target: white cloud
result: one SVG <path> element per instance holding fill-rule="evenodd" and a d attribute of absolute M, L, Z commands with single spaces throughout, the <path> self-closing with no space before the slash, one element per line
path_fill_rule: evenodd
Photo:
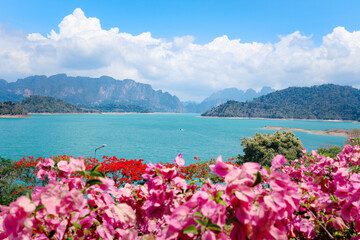
<path fill-rule="evenodd" d="M 106 30 L 102 28 L 99 19 L 91 17 L 86 17 L 81 9 L 75 9 L 73 13 L 65 17 L 59 25 L 59 31 L 51 30 L 47 37 L 37 33 L 26 34 L 20 31 L 12 31 L 0 24 L 0 78 L 11 80 L 35 74 L 42 74 L 49 75 L 59 73 L 66 73 L 73 76 L 77 75 L 97 77 L 104 75 L 108 75 L 118 79 L 130 78 L 137 81 L 151 84 L 154 88 L 166 90 L 184 100 L 192 99 L 201 100 L 215 91 L 229 87 L 236 87 L 242 89 L 253 88 L 258 89 L 265 85 L 280 89 L 290 86 L 306 86 L 325 83 L 333 83 L 360 87 L 360 31 L 348 32 L 344 27 L 338 27 L 324 37 L 321 46 L 314 46 L 311 40 L 311 36 L 304 36 L 298 31 L 285 36 L 280 36 L 277 43 L 242 43 L 239 39 L 231 40 L 226 35 L 219 37 L 204 45 L 195 44 L 193 36 L 176 37 L 171 41 L 153 38 L 150 33 L 146 32 L 136 36 L 120 32 L 118 28 L 113 28 Z"/>

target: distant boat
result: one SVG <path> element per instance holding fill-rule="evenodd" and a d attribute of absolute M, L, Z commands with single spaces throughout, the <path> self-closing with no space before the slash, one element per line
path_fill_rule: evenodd
<path fill-rule="evenodd" d="M 185 130 L 181 128 L 178 130 L 183 131 Z"/>

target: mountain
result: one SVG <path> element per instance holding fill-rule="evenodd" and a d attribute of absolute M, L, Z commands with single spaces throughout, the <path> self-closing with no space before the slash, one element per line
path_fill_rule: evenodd
<path fill-rule="evenodd" d="M 56 99 L 52 97 L 49 97 L 33 95 L 29 97 L 20 101 L 18 104 L 24 108 L 27 112 L 34 113 L 80 113 L 93 112 L 97 112 L 97 111 L 89 109 L 81 108 L 73 105 L 62 100 Z"/>
<path fill-rule="evenodd" d="M 0 102 L 0 115 L 28 115 L 27 111 L 25 110 L 24 109 L 21 105 L 14 103 L 10 101 L 6 101 L 4 102 Z"/>
<path fill-rule="evenodd" d="M 233 117 L 284 118 L 303 119 L 343 120 L 353 120 L 360 121 L 360 90 L 347 86 L 342 86 L 331 84 L 309 87 L 292 87 L 265 95 L 248 102 L 229 101 L 202 114 L 202 116 Z"/>
<path fill-rule="evenodd" d="M 81 77 L 70 77 L 65 74 L 59 74 L 48 77 L 44 76 L 32 76 L 9 83 L 0 79 L 0 100 L 20 100 L 31 95 L 48 96 L 63 100 L 76 105 L 94 105 L 114 103 L 125 105 L 137 105 L 158 111 L 167 112 L 184 112 L 185 109 L 177 97 L 171 95 L 167 92 L 157 91 L 153 90 L 151 85 L 139 83 L 129 79 L 121 80 L 115 80 L 114 78 L 103 76 L 99 78 Z"/>
<path fill-rule="evenodd" d="M 204 112 L 230 100 L 235 100 L 241 102 L 249 101 L 261 96 L 276 91 L 269 87 L 263 87 L 260 92 L 257 92 L 251 88 L 245 91 L 239 90 L 236 88 L 228 88 L 214 93 L 210 96 L 205 99 L 200 103 L 198 104 L 194 102 L 184 102 L 183 104 L 188 112 Z"/>
<path fill-rule="evenodd" d="M 17 102 L 25 97 L 18 95 L 16 94 L 8 91 L 8 82 L 2 79 L 0 79 L 0 102 L 8 101 Z"/>

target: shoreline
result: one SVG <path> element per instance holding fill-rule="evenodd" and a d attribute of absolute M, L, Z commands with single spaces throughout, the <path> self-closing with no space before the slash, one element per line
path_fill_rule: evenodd
<path fill-rule="evenodd" d="M 28 113 L 31 115 L 61 115 L 66 114 L 66 115 L 81 114 L 101 114 L 99 113 Z"/>
<path fill-rule="evenodd" d="M 347 122 L 356 123 L 360 123 L 359 121 L 351 120 L 335 120 L 317 119 L 304 119 L 286 118 L 271 118 L 249 117 L 227 117 L 209 116 L 200 116 L 202 115 L 196 117 L 209 118 L 213 118 L 230 119 L 249 119 L 268 120 L 282 120 L 286 121 L 293 120 L 310 121 L 317 121 L 334 122 Z"/>
<path fill-rule="evenodd" d="M 340 136 L 344 136 L 348 137 L 351 136 L 351 131 L 354 129 L 336 129 L 318 130 L 312 130 L 297 128 L 282 127 L 274 126 L 267 126 L 260 129 L 276 130 L 295 131 L 298 131 L 305 132 L 313 134 L 323 135 Z"/>
<path fill-rule="evenodd" d="M 90 113 L 92 112 L 78 113 L 34 113 L 30 112 L 29 115 L 0 115 L 0 118 L 25 118 L 30 117 L 33 115 L 91 115 L 106 114 L 110 115 L 115 114 L 113 115 L 118 114 L 122 115 L 125 114 L 182 114 L 184 113 L 166 112 L 152 112 L 148 113 L 134 112 L 96 112 Z"/>
<path fill-rule="evenodd" d="M 83 114 L 90 115 L 107 114 L 154 114 L 152 113 L 145 113 L 129 112 L 99 112 L 95 113 L 30 113 L 28 114 L 35 115 L 85 115 Z"/>
<path fill-rule="evenodd" d="M 183 114 L 185 113 L 169 112 L 152 112 L 148 113 L 134 112 L 97 112 L 95 113 L 28 113 L 31 115 L 71 115 L 80 114 L 82 115 L 87 114 L 91 115 L 96 114 Z"/>
<path fill-rule="evenodd" d="M 0 115 L 0 118 L 26 118 L 31 117 L 31 115 Z"/>

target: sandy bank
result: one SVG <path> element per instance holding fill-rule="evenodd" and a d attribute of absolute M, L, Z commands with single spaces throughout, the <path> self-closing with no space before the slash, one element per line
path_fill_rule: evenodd
<path fill-rule="evenodd" d="M 94 113 L 30 113 L 28 114 L 35 115 L 75 115 L 79 114 L 84 115 L 103 114 L 155 114 L 153 113 L 146 113 L 130 112 L 98 112 Z"/>
<path fill-rule="evenodd" d="M 67 115 L 82 114 L 101 114 L 99 113 L 28 113 L 31 115 L 62 115 L 66 114 Z"/>
<path fill-rule="evenodd" d="M 278 127 L 276 126 L 267 126 L 262 128 L 263 129 L 279 130 L 296 131 L 308 132 L 308 133 L 325 135 L 340 136 L 350 136 L 351 134 L 352 129 L 337 129 L 319 130 L 312 130 L 297 128 Z"/>
<path fill-rule="evenodd" d="M 79 114 L 98 114 L 182 114 L 184 113 L 168 112 L 152 112 L 148 113 L 132 112 L 98 112 L 96 113 L 30 113 L 28 114 L 35 115 L 62 115 L 66 114 L 70 115 Z"/>
<path fill-rule="evenodd" d="M 32 117 L 30 115 L 0 115 L 0 118 L 23 118 Z"/>

